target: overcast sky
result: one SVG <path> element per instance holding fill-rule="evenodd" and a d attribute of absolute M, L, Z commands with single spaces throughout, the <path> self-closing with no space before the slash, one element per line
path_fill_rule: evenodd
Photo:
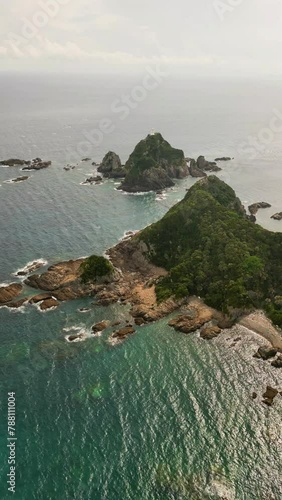
<path fill-rule="evenodd" d="M 1 2 L 0 31 L 0 61 L 2 70 L 34 70 L 95 71 L 99 72 L 112 71 L 126 72 L 139 70 L 149 64 L 159 62 L 173 67 L 175 71 L 187 72 L 197 74 L 211 74 L 282 75 L 281 57 L 282 49 L 282 0 L 176 0 L 168 2 L 163 0 L 10 0 Z"/>

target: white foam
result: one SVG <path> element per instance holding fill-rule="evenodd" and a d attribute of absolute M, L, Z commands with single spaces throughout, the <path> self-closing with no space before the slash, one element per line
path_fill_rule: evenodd
<path fill-rule="evenodd" d="M 5 308 L 9 310 L 9 312 L 13 313 L 17 313 L 18 312 L 23 314 L 27 311 L 24 310 L 26 310 L 25 306 L 26 302 L 20 307 L 16 308 L 9 307 L 8 305 L 1 305 L 0 308 L 1 309 Z"/>
<path fill-rule="evenodd" d="M 115 191 L 119 191 L 122 195 L 129 196 L 142 196 L 154 193 L 154 191 L 141 192 L 133 193 L 128 192 L 120 190 L 116 188 L 114 188 Z"/>
<path fill-rule="evenodd" d="M 48 263 L 48 261 L 42 258 L 36 260 L 28 262 L 24 267 L 17 270 L 16 272 L 12 273 L 13 276 L 17 276 L 18 278 L 18 273 L 21 272 L 25 272 L 28 274 L 29 274 L 34 271 L 31 271 L 29 272 L 29 268 L 34 265 L 38 265 L 38 267 L 36 270 L 36 271 L 42 267 L 46 266 Z M 25 278 L 25 276 L 20 276 L 20 278 Z M 40 264 L 40 268 L 39 266 Z"/>

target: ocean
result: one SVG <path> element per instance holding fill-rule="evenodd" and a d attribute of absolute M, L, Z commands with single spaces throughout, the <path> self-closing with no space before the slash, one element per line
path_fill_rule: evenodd
<path fill-rule="evenodd" d="M 197 334 L 187 335 L 176 333 L 167 326 L 168 319 L 135 329 L 137 333 L 120 345 L 110 346 L 107 333 L 80 343 L 68 344 L 64 338 L 69 331 L 90 332 L 92 324 L 103 319 L 124 320 L 129 318 L 128 306 L 116 305 L 105 308 L 92 306 L 93 298 L 63 303 L 57 310 L 42 313 L 34 305 L 15 311 L 0 307 L 0 408 L 0 497 L 6 500 L 13 495 L 8 491 L 7 400 L 9 391 L 16 394 L 16 499 L 135 500 L 192 499 L 279 500 L 282 494 L 282 468 L 281 397 L 270 409 L 250 397 L 255 390 L 260 396 L 268 384 L 282 387 L 281 372 L 251 357 L 263 339 L 239 327 L 211 342 L 202 341 Z M 282 231 L 282 223 L 271 219 L 271 215 L 282 210 L 282 82 L 275 80 L 262 81 L 182 78 L 167 74 L 150 90 L 143 88 L 143 75 L 124 77 L 117 76 L 12 74 L 4 73 L 0 79 L 1 118 L 0 125 L 0 159 L 13 158 L 52 160 L 52 166 L 44 171 L 26 173 L 31 177 L 27 181 L 15 184 L 6 182 L 23 174 L 18 167 L 0 168 L 0 280 L 2 284 L 17 281 L 13 274 L 30 262 L 42 258 L 50 264 L 63 260 L 101 253 L 118 242 L 127 230 L 137 230 L 161 218 L 171 206 L 181 199 L 195 180 L 190 178 L 180 181 L 161 198 L 153 193 L 130 195 L 117 191 L 115 182 L 107 181 L 100 185 L 86 186 L 81 184 L 93 171 L 92 161 L 99 162 L 108 150 L 116 151 L 124 163 L 135 145 L 153 129 L 160 132 L 175 147 L 180 147 L 189 158 L 204 154 L 209 161 L 218 156 L 232 156 L 235 160 L 221 164 L 223 170 L 217 175 L 233 187 L 246 206 L 256 201 L 268 201 L 273 207 L 258 212 L 258 222 L 269 230 Z M 78 308 L 90 306 L 91 311 L 82 315 Z M 76 166 L 74 170 L 64 171 L 66 164 Z M 242 339 L 233 347 L 233 339 L 239 335 Z M 91 161 L 80 161 L 87 156 Z"/>

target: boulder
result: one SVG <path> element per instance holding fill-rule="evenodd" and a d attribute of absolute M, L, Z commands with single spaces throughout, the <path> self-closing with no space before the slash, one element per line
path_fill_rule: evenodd
<path fill-rule="evenodd" d="M 22 285 L 17 283 L 14 283 L 9 285 L 0 287 L 0 306 L 1 304 L 5 304 L 8 302 L 10 302 L 22 292 L 23 287 Z"/>
<path fill-rule="evenodd" d="M 145 324 L 146 322 L 144 318 L 142 317 L 136 317 L 135 319 L 135 323 L 137 326 L 141 326 Z"/>
<path fill-rule="evenodd" d="M 134 327 L 128 326 L 126 327 L 114 332 L 112 335 L 112 338 L 117 339 L 115 338 L 123 340 L 124 339 L 129 335 L 131 335 L 135 333 Z"/>
<path fill-rule="evenodd" d="M 49 294 L 43 293 L 45 294 L 40 294 L 36 295 L 29 299 L 29 303 L 32 304 L 36 304 L 45 300 L 52 298 L 53 297 Z"/>
<path fill-rule="evenodd" d="M 84 162 L 91 161 L 91 158 L 87 157 L 85 158 L 84 158 L 80 161 Z"/>
<path fill-rule="evenodd" d="M 256 392 L 253 392 L 252 394 L 252 398 L 253 400 L 257 399 L 257 395 L 258 396 Z"/>
<path fill-rule="evenodd" d="M 282 212 L 274 214 L 271 218 L 275 220 L 279 220 L 278 221 L 282 220 Z"/>
<path fill-rule="evenodd" d="M 92 329 L 93 334 L 96 334 L 103 331 L 104 330 L 109 327 L 110 323 L 110 321 L 105 320 L 103 321 L 98 323 L 93 326 Z"/>
<path fill-rule="evenodd" d="M 55 308 L 59 306 L 59 301 L 52 297 L 51 298 L 45 299 L 40 305 L 40 309 L 43 311 L 45 311 L 49 309 Z"/>
<path fill-rule="evenodd" d="M 278 390 L 271 387 L 272 386 L 267 386 L 266 392 L 263 395 L 264 400 L 262 402 L 268 406 L 272 406 L 274 399 L 277 396 L 279 392 Z"/>
<path fill-rule="evenodd" d="M 73 342 L 77 340 L 81 340 L 84 339 L 84 335 L 82 334 L 78 334 L 80 335 L 71 335 L 68 337 L 68 341 L 71 342 Z"/>
<path fill-rule="evenodd" d="M 200 335 L 203 339 L 210 340 L 217 337 L 221 332 L 221 329 L 217 326 L 213 326 L 209 327 L 206 327 L 201 330 Z"/>
<path fill-rule="evenodd" d="M 276 368 L 282 368 L 282 355 L 279 355 L 276 359 L 272 361 L 271 365 Z"/>
<path fill-rule="evenodd" d="M 278 350 L 272 347 L 261 346 L 258 350 L 254 355 L 253 357 L 260 359 L 267 360 L 276 356 Z"/>

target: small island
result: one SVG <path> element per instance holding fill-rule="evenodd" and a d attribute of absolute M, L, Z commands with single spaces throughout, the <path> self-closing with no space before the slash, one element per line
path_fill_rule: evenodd
<path fill-rule="evenodd" d="M 151 133 L 143 140 L 139 142 L 130 156 L 124 167 L 126 174 L 124 180 L 119 188 L 121 190 L 133 193 L 139 192 L 158 191 L 175 185 L 173 179 L 180 179 L 189 175 L 189 169 L 182 150 L 173 148 L 162 136 L 160 133 Z"/>

